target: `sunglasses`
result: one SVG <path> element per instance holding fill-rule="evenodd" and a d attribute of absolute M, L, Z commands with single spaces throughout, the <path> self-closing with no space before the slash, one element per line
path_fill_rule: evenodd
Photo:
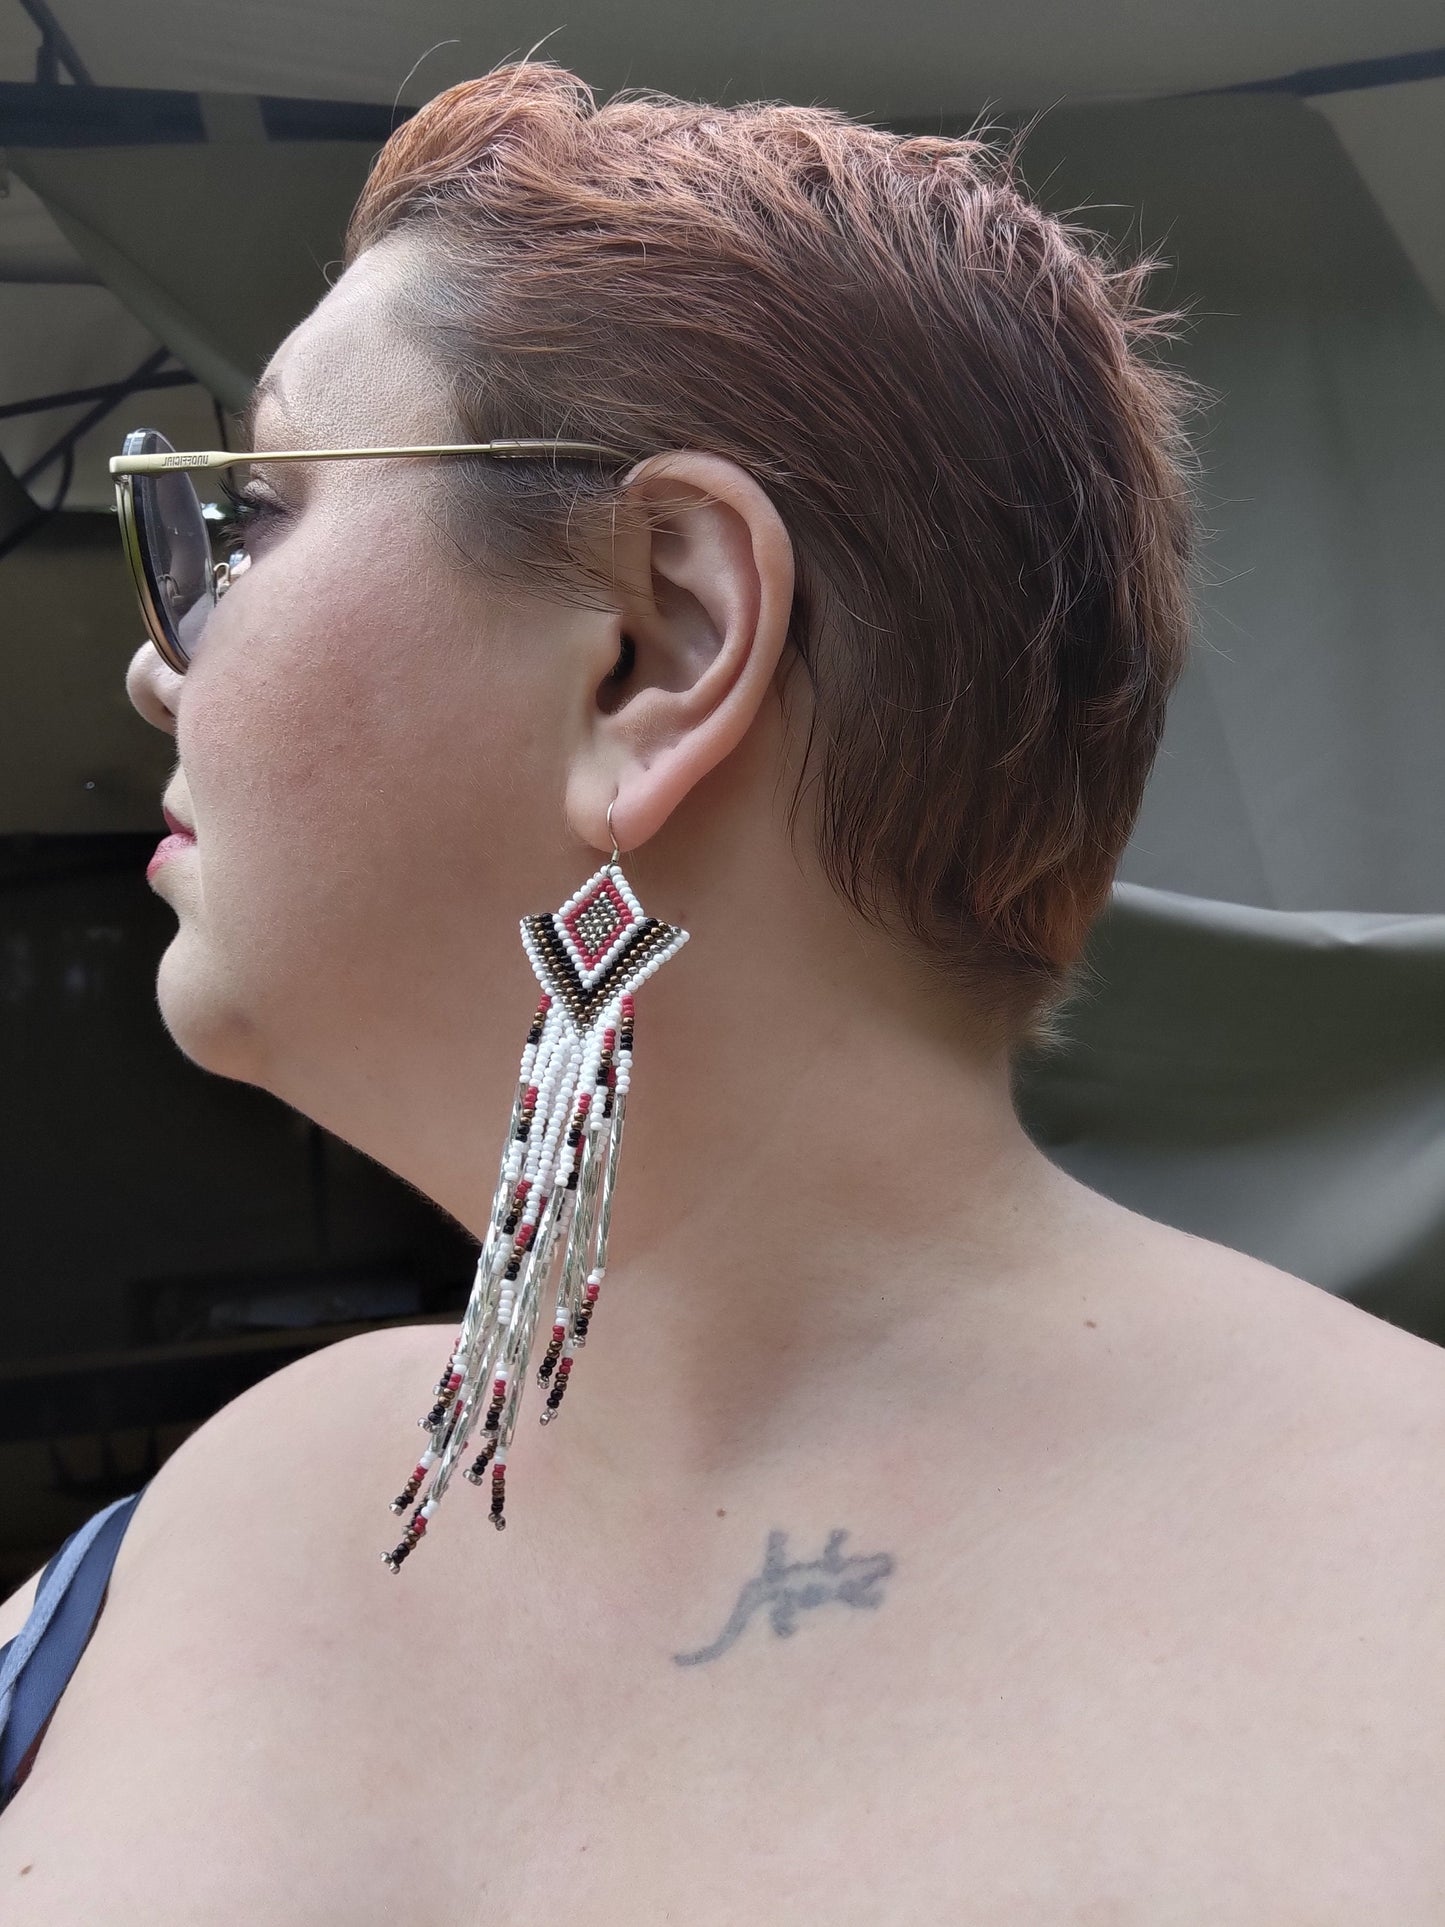
<path fill-rule="evenodd" d="M 122 541 L 149 636 L 164 661 L 179 674 L 186 673 L 211 610 L 249 560 L 241 549 L 219 559 L 214 551 L 228 521 L 217 504 L 203 504 L 191 478 L 196 472 L 216 473 L 251 463 L 418 457 L 488 457 L 512 461 L 550 456 L 554 460 L 593 459 L 628 462 L 638 457 L 608 446 L 557 439 L 513 439 L 474 444 L 331 450 L 243 452 L 179 452 L 156 430 L 136 430 L 125 437 L 122 453 L 110 460 Z"/>

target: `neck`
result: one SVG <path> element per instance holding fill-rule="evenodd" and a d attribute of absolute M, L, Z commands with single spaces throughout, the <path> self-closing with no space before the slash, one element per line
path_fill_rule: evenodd
<path fill-rule="evenodd" d="M 753 1454 L 817 1413 L 844 1434 L 880 1386 L 947 1348 L 953 1322 L 1037 1263 L 1062 1178 L 1025 1136 L 1012 1104 L 1007 1058 L 984 1056 L 967 1038 L 942 988 L 891 941 L 866 929 L 824 886 L 811 890 L 796 879 L 755 918 L 696 918 L 697 938 L 638 992 L 635 1057 L 606 1280 L 568 1398 L 567 1427 L 598 1435 L 610 1460 L 639 1455 L 683 1478 Z M 667 891 L 643 878 L 644 905 L 666 916 Z M 480 1237 L 486 1202 L 466 1221 Z"/>

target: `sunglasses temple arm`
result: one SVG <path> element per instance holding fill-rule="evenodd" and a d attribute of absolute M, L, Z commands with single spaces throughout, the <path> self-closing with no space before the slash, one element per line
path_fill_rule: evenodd
<path fill-rule="evenodd" d="M 206 472 L 244 463 L 304 462 L 421 456 L 482 456 L 528 458 L 551 453 L 560 457 L 585 455 L 623 461 L 639 459 L 628 451 L 605 445 L 554 438 L 497 440 L 481 443 L 290 451 L 217 451 L 185 453 L 121 455 L 110 458 L 109 466 L 112 477 L 182 472 Z"/>
<path fill-rule="evenodd" d="M 113 477 L 175 473 L 209 472 L 240 464 L 256 462 L 321 461 L 364 458 L 530 451 L 530 444 L 499 443 L 405 447 L 284 451 L 268 450 L 261 454 L 251 451 L 210 451 L 154 453 L 110 457 L 109 468 Z"/>
<path fill-rule="evenodd" d="M 262 456 L 252 451 L 209 451 L 153 453 L 113 456 L 108 463 L 112 477 L 181 473 L 209 472 L 247 462 L 322 461 L 363 458 L 503 452 L 513 452 L 530 448 L 527 444 L 489 443 L 411 447 L 284 451 L 266 450 Z"/>
<path fill-rule="evenodd" d="M 173 454 L 142 454 L 110 457 L 109 470 L 113 477 L 179 472 L 208 472 L 251 461 L 255 458 L 248 452 L 210 451 L 188 454 L 179 462 Z"/>

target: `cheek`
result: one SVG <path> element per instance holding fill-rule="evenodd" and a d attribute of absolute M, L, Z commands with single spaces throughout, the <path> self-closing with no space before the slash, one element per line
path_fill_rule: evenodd
<path fill-rule="evenodd" d="M 560 733 L 538 714 L 538 680 L 525 637 L 484 624 L 486 599 L 475 586 L 455 583 L 418 552 L 402 552 L 393 536 L 342 557 L 311 544 L 306 560 L 291 544 L 223 601 L 179 708 L 177 746 L 196 814 L 204 929 L 253 1007 L 272 993 L 294 1013 L 318 1004 L 355 1022 L 360 1005 L 374 1018 L 395 1004 L 397 986 L 473 982 L 493 949 L 515 945 L 515 908 L 533 908 L 526 876 L 538 832 L 556 847 L 557 805 L 541 810 L 536 798 L 561 790 Z"/>

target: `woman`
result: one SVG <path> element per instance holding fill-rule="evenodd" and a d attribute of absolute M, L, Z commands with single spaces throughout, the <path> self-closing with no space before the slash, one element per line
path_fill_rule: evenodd
<path fill-rule="evenodd" d="M 600 109 L 571 75 L 528 63 L 450 91 L 390 139 L 357 206 L 341 279 L 278 350 L 258 391 L 242 562 L 182 675 L 146 644 L 128 675 L 135 706 L 177 741 L 166 806 L 196 839 L 152 874 L 179 919 L 157 988 L 176 1045 L 215 1073 L 264 1087 L 403 1176 L 484 1241 L 521 1041 L 538 994 L 516 919 L 562 905 L 613 851 L 648 912 L 693 937 L 637 994 L 640 1038 L 607 1291 L 559 1424 L 540 1431 L 533 1389 L 513 1446 L 507 1532 L 461 1483 L 397 1577 L 381 1562 L 450 1334 L 431 1326 L 367 1334 L 276 1374 L 203 1426 L 147 1486 L 115 1555 L 107 1604 L 4 1821 L 6 1922 L 608 1922 L 1439 1923 L 1445 1903 L 1440 1354 L 1300 1279 L 1122 1208 L 1055 1169 L 1019 1125 L 1009 1075 L 1021 1046 L 1049 1043 L 1132 825 L 1185 649 L 1193 546 L 1185 383 L 1151 355 L 1145 276 L 1031 204 L 985 142 L 897 139 L 821 110 L 623 97 Z M 551 436 L 615 451 L 595 458 L 271 461 L 264 452 L 396 448 Z M 5 1637 L 25 1624 L 34 1583 L 6 1606 Z"/>

